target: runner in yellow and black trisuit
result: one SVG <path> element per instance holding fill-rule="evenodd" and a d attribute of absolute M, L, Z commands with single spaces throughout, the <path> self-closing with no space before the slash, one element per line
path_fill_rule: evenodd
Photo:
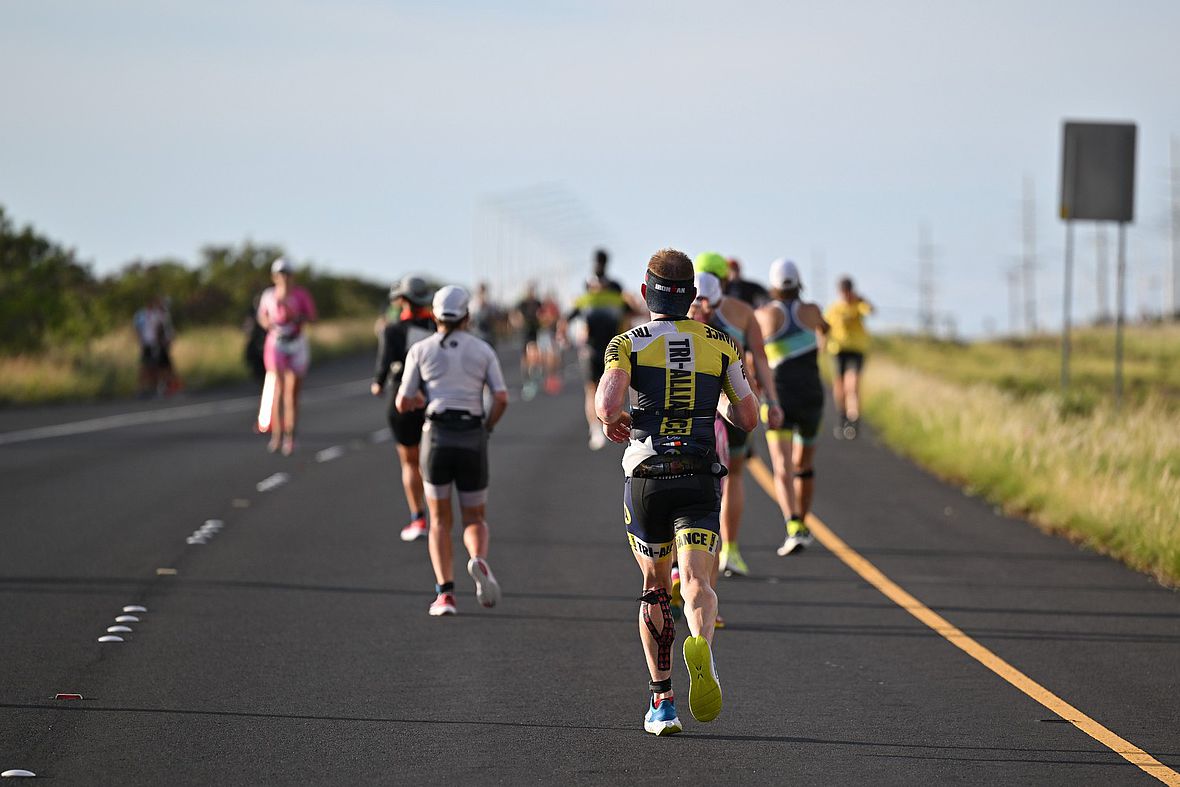
<path fill-rule="evenodd" d="M 684 657 L 689 673 L 689 706 L 697 721 L 710 721 L 720 713 L 722 697 L 710 650 L 718 601 L 709 581 L 719 547 L 720 477 L 725 473 L 715 449 L 713 418 L 722 393 L 730 401 L 723 414 L 729 421 L 749 432 L 757 424 L 757 401 L 746 378 L 741 352 L 725 333 L 686 317 L 695 294 L 692 261 L 682 253 L 671 249 L 656 252 L 649 262 L 642 293 L 654 320 L 613 338 L 605 355 L 606 370 L 595 394 L 596 413 L 609 440 L 629 443 L 625 455 L 624 520 L 632 550 L 644 577 L 639 626 L 651 678 L 645 730 L 658 735 L 681 731 L 671 691 L 671 647 L 676 637 L 669 603 L 670 571 L 674 555 L 679 560 L 686 620 L 692 634 L 684 643 Z M 625 410 L 629 390 L 632 410 Z"/>

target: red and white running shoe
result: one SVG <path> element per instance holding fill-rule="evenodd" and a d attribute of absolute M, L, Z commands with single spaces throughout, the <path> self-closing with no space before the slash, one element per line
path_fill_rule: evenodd
<path fill-rule="evenodd" d="M 403 542 L 411 542 L 428 536 L 428 526 L 427 521 L 424 517 L 420 517 L 413 520 L 405 527 L 400 532 L 400 537 Z"/>
<path fill-rule="evenodd" d="M 494 607 L 500 597 L 500 588 L 485 560 L 478 557 L 474 557 L 469 560 L 467 568 L 469 574 L 475 583 L 477 599 L 481 605 L 487 608 Z"/>
<path fill-rule="evenodd" d="M 452 593 L 440 593 L 430 607 L 428 611 L 431 616 L 456 615 L 455 599 Z"/>

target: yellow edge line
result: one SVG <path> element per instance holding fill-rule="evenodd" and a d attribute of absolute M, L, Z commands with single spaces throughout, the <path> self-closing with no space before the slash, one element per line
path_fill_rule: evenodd
<path fill-rule="evenodd" d="M 1180 787 L 1180 774 L 1086 715 L 1021 672 L 929 608 L 886 576 L 871 563 L 850 547 L 813 514 L 808 514 L 807 523 L 813 535 L 831 552 L 885 596 L 950 642 L 1025 694 L 1158 780 L 1172 787 Z M 754 478 L 772 499 L 776 499 L 772 473 L 759 458 L 753 457 L 747 464 Z"/>

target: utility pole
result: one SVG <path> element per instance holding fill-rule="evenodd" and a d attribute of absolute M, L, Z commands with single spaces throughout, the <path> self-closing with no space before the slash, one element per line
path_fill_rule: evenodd
<path fill-rule="evenodd" d="M 1097 321 L 1101 324 L 1108 324 L 1111 320 L 1109 301 L 1108 243 L 1105 225 L 1096 222 L 1095 227 L 1095 246 L 1096 260 L 1095 267 L 1096 277 Z"/>
<path fill-rule="evenodd" d="M 821 249 L 815 249 L 812 254 L 813 262 L 812 267 L 814 279 L 812 290 L 813 289 L 815 300 L 820 304 L 821 308 L 826 300 L 826 289 L 827 275 L 825 259 L 825 252 Z"/>
<path fill-rule="evenodd" d="M 1021 272 L 1018 266 L 1013 265 L 1004 272 L 1008 290 L 1008 331 L 1011 337 L 1019 335 L 1020 287 Z"/>
<path fill-rule="evenodd" d="M 1180 320 L 1180 138 L 1173 136 L 1170 141 L 1171 175 L 1171 265 L 1169 286 L 1167 290 L 1167 320 Z"/>
<path fill-rule="evenodd" d="M 919 278 L 918 282 L 919 306 L 918 310 L 920 330 L 925 336 L 933 336 L 935 329 L 935 313 L 934 304 L 935 296 L 934 273 L 934 250 L 929 238 L 930 233 L 927 225 L 923 224 L 920 228 L 920 234 L 918 250 L 919 266 Z"/>
<path fill-rule="evenodd" d="M 1035 199 L 1035 185 L 1033 179 L 1029 174 L 1024 177 L 1024 190 L 1022 220 L 1023 251 L 1022 270 L 1025 304 L 1025 330 L 1031 335 L 1038 331 L 1036 308 L 1036 241 L 1035 224 L 1036 220 Z"/>

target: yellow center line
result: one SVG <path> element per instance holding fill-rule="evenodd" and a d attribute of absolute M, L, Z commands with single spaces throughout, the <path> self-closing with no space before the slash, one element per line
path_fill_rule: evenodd
<path fill-rule="evenodd" d="M 870 562 L 850 547 L 813 514 L 808 514 L 807 523 L 813 535 L 832 553 L 889 599 L 993 672 L 1028 696 L 1158 780 L 1172 787 L 1180 787 L 1180 774 L 1077 709 L 1005 661 L 925 605 L 886 576 Z M 753 457 L 747 464 L 753 477 L 771 498 L 776 499 L 772 473 L 759 458 Z"/>

